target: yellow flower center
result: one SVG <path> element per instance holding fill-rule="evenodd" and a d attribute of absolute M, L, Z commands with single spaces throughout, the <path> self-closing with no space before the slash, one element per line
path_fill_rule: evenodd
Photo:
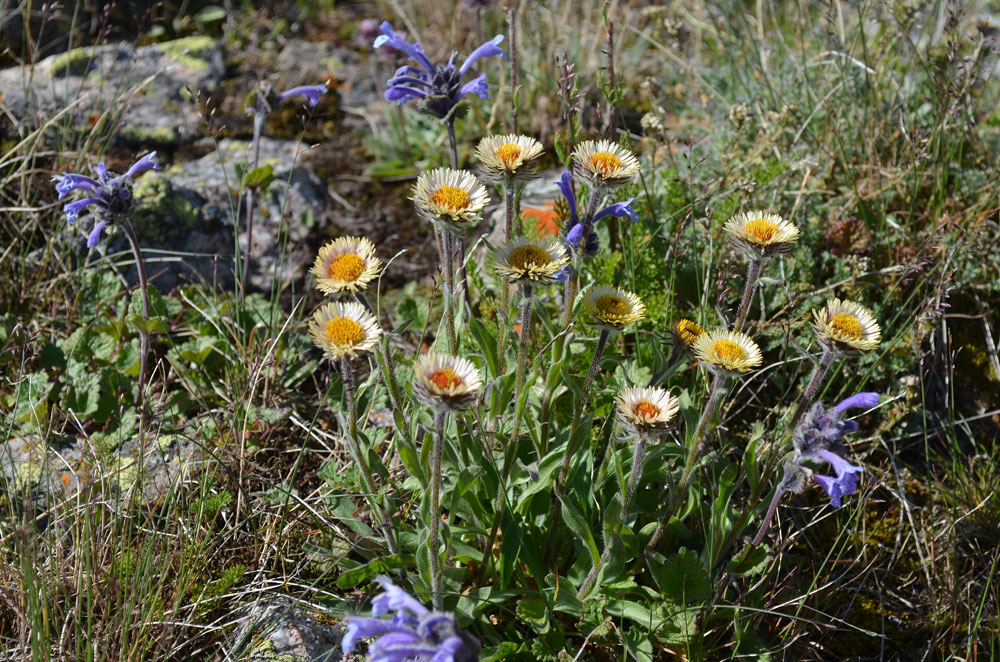
<path fill-rule="evenodd" d="M 364 270 L 364 260 L 356 254 L 352 253 L 346 253 L 338 256 L 330 263 L 329 272 L 329 277 L 340 281 L 351 282 L 357 280 Z"/>
<path fill-rule="evenodd" d="M 590 156 L 590 162 L 593 167 L 604 176 L 608 176 L 621 167 L 621 161 L 619 157 L 608 152 L 599 151 Z"/>
<path fill-rule="evenodd" d="M 513 169 L 516 164 L 518 158 L 521 154 L 522 150 L 519 145 L 511 143 L 504 143 L 497 148 L 495 153 L 503 162 L 508 169 Z"/>
<path fill-rule="evenodd" d="M 454 388 L 462 385 L 463 381 L 453 369 L 445 367 L 429 375 L 428 379 L 442 390 L 446 390 L 450 388 Z"/>
<path fill-rule="evenodd" d="M 675 331 L 685 345 L 690 347 L 704 331 L 697 323 L 687 319 L 682 319 L 675 324 Z"/>
<path fill-rule="evenodd" d="M 764 218 L 760 218 L 749 221 L 745 224 L 745 231 L 755 240 L 759 243 L 765 244 L 771 241 L 779 229 L 779 225 L 772 221 Z"/>
<path fill-rule="evenodd" d="M 863 333 L 863 326 L 857 318 L 847 313 L 838 313 L 829 321 L 829 325 L 835 330 L 838 335 L 847 337 L 851 339 L 859 339 Z"/>
<path fill-rule="evenodd" d="M 551 262 L 551 258 L 549 252 L 544 247 L 533 244 L 524 244 L 516 247 L 512 250 L 508 259 L 510 265 L 514 270 L 521 271 L 526 271 L 533 267 L 543 267 Z"/>
<path fill-rule="evenodd" d="M 732 362 L 743 360 L 746 356 L 746 352 L 740 344 L 731 340 L 723 338 L 715 341 L 712 346 L 713 353 L 725 362 Z"/>
<path fill-rule="evenodd" d="M 656 418 L 660 414 L 661 408 L 645 399 L 638 402 L 633 408 L 633 413 L 636 417 L 644 419 Z"/>
<path fill-rule="evenodd" d="M 355 345 L 364 340 L 365 334 L 363 327 L 353 319 L 346 317 L 333 317 L 325 324 L 325 333 L 327 340 L 336 345 L 342 346 Z"/>
<path fill-rule="evenodd" d="M 470 202 L 470 197 L 467 191 L 461 188 L 448 185 L 443 185 L 436 190 L 432 196 L 432 200 L 435 205 L 454 211 L 458 211 L 467 207 Z"/>
<path fill-rule="evenodd" d="M 626 300 L 618 296 L 610 294 L 606 294 L 598 297 L 595 302 L 595 306 L 597 317 L 603 320 L 617 319 L 627 316 L 631 310 L 631 307 Z"/>

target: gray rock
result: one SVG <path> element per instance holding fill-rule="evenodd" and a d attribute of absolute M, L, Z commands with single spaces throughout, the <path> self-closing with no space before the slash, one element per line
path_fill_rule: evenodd
<path fill-rule="evenodd" d="M 321 609 L 271 596 L 249 607 L 246 615 L 234 638 L 227 658 L 247 662 L 337 662 L 343 659 L 339 648 L 346 628 L 342 624 L 323 613 Z"/>
<path fill-rule="evenodd" d="M 212 92 L 225 74 L 223 50 L 216 41 L 208 37 L 190 37 L 135 49 L 129 43 L 80 48 L 46 58 L 32 67 L 13 67 L 0 71 L 0 86 L 3 106 L 19 120 L 31 118 L 36 126 L 73 104 L 66 117 L 76 128 L 89 130 L 94 122 L 107 121 L 117 123 L 116 140 L 123 146 L 169 147 L 193 140 L 200 136 L 201 121 L 193 104 L 188 101 L 184 90 Z"/>

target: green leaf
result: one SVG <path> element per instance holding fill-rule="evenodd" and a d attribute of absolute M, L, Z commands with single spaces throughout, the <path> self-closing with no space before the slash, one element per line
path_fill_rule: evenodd
<path fill-rule="evenodd" d="M 498 375 L 497 339 L 489 330 L 485 325 L 474 316 L 470 316 L 469 324 L 469 328 L 475 339 L 485 359 L 491 375 L 496 376 Z"/>
<path fill-rule="evenodd" d="M 707 600 L 711 595 L 712 583 L 697 553 L 682 547 L 675 556 L 666 560 L 655 552 L 646 552 L 647 563 L 652 575 L 664 598 L 676 604 L 689 604 Z"/>
<path fill-rule="evenodd" d="M 544 634 L 551 629 L 546 602 L 540 599 L 534 598 L 525 598 L 518 601 L 516 611 L 517 616 L 520 620 L 528 625 L 538 634 Z"/>
<path fill-rule="evenodd" d="M 273 169 L 271 165 L 266 165 L 252 169 L 244 175 L 242 184 L 246 188 L 251 188 L 265 190 L 269 187 L 274 177 L 273 173 Z"/>
<path fill-rule="evenodd" d="M 481 662 L 499 662 L 518 652 L 520 645 L 510 642 L 505 642 L 497 646 L 484 649 L 481 655 Z"/>
<path fill-rule="evenodd" d="M 562 510 L 563 518 L 569 528 L 584 545 L 591 555 L 592 564 L 595 565 L 599 562 L 600 554 L 594 536 L 582 514 L 575 507 L 568 496 L 559 494 L 559 498 L 562 504 Z"/>
<path fill-rule="evenodd" d="M 753 576 L 758 575 L 764 572 L 768 566 L 771 560 L 770 549 L 765 545 L 753 547 L 748 545 L 742 552 L 731 561 L 728 567 L 728 571 L 737 576 Z"/>
<path fill-rule="evenodd" d="M 337 587 L 344 590 L 349 590 L 374 579 L 378 574 L 386 574 L 395 569 L 416 567 L 416 560 L 413 555 L 403 554 L 396 554 L 377 558 L 361 566 L 341 573 L 336 582 Z"/>

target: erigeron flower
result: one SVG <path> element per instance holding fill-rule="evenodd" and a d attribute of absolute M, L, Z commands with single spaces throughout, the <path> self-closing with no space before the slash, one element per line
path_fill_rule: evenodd
<path fill-rule="evenodd" d="M 730 243 L 750 260 L 761 260 L 791 251 L 794 243 L 798 240 L 799 232 L 795 226 L 778 215 L 761 211 L 752 211 L 734 216 L 727 221 L 723 229 L 729 235 Z"/>
<path fill-rule="evenodd" d="M 150 169 L 160 170 L 155 158 L 157 152 L 151 152 L 140 159 L 121 175 L 116 175 L 108 170 L 104 163 L 99 163 L 93 167 L 96 179 L 85 175 L 64 173 L 53 177 L 58 195 L 58 199 L 62 200 L 73 190 L 86 190 L 90 195 L 65 205 L 63 209 L 68 223 L 74 223 L 82 212 L 90 207 L 97 220 L 88 236 L 87 245 L 90 249 L 99 242 L 103 228 L 129 213 L 133 203 L 132 181 L 135 176 Z"/>
<path fill-rule="evenodd" d="M 318 309 L 309 325 L 309 331 L 316 345 L 322 349 L 326 355 L 333 359 L 349 358 L 361 352 L 369 351 L 381 337 L 382 331 L 375 317 L 359 303 L 353 302 L 336 302 L 325 304 Z"/>
<path fill-rule="evenodd" d="M 537 161 L 544 151 L 541 143 L 533 138 L 521 135 L 509 134 L 497 136 L 489 136 L 482 139 L 476 149 L 476 156 L 486 177 L 492 181 L 498 182 L 510 178 L 521 181 L 532 176 L 537 168 Z"/>
<path fill-rule="evenodd" d="M 644 431 L 663 430 L 674 419 L 679 410 L 679 403 L 677 398 L 664 389 L 656 387 L 637 387 L 633 386 L 625 389 L 616 396 L 616 402 L 619 420 L 627 427 Z"/>
<path fill-rule="evenodd" d="M 676 341 L 685 348 L 690 350 L 698 338 L 705 333 L 704 329 L 694 321 L 684 318 L 674 324 L 672 328 L 672 332 Z"/>
<path fill-rule="evenodd" d="M 493 253 L 496 272 L 512 282 L 525 281 L 533 285 L 543 285 L 552 282 L 556 277 L 569 263 L 569 258 L 565 248 L 561 242 L 555 240 L 537 241 L 524 238 L 515 238 L 495 249 Z"/>
<path fill-rule="evenodd" d="M 878 347 L 881 337 L 881 330 L 871 311 L 862 305 L 849 301 L 844 301 L 834 298 L 829 300 L 823 309 L 814 311 L 814 327 L 822 345 L 834 351 L 846 354 L 858 354 L 870 351 Z"/>
<path fill-rule="evenodd" d="M 385 591 L 373 599 L 372 606 L 372 617 L 360 617 L 349 615 L 347 632 L 341 642 L 341 649 L 344 654 L 352 653 L 360 639 L 379 637 L 368 647 L 368 659 L 372 662 L 474 662 L 479 658 L 480 646 L 475 639 L 459 629 L 454 614 L 429 610 L 382 574 L 375 578 Z M 378 618 L 394 612 L 390 619 Z"/>
<path fill-rule="evenodd" d="M 746 373 L 760 366 L 762 362 L 762 354 L 757 344 L 748 336 L 740 332 L 721 329 L 717 329 L 703 333 L 698 337 L 693 346 L 694 352 L 698 360 L 706 365 L 709 370 L 720 371 L 729 375 Z"/>
<path fill-rule="evenodd" d="M 455 234 L 464 236 L 468 228 L 475 226 L 480 220 L 482 211 L 489 198 L 485 188 L 471 172 L 446 168 L 438 168 L 420 174 L 413 188 L 413 200 L 420 215 L 431 222 L 442 224 Z"/>
<path fill-rule="evenodd" d="M 639 170 L 639 164 L 632 152 L 609 140 L 585 141 L 577 146 L 572 155 L 575 171 L 594 186 L 606 188 L 617 188 L 629 182 Z"/>
<path fill-rule="evenodd" d="M 316 288 L 327 294 L 337 294 L 341 292 L 355 292 L 365 289 L 370 281 L 379 275 L 381 268 L 381 261 L 375 256 L 375 248 L 371 241 L 366 238 L 348 236 L 338 238 L 326 244 L 320 249 L 310 273 L 316 277 Z"/>
<path fill-rule="evenodd" d="M 581 294 L 581 304 L 583 309 L 591 318 L 594 323 L 609 330 L 619 330 L 645 318 L 645 305 L 637 295 L 617 287 L 593 286 Z"/>
<path fill-rule="evenodd" d="M 427 354 L 420 357 L 414 365 L 413 390 L 414 395 L 421 403 L 434 409 L 442 409 L 452 411 L 462 411 L 472 406 L 482 386 L 482 380 L 480 372 L 470 360 L 460 357 L 441 354 Z"/>
<path fill-rule="evenodd" d="M 503 35 L 497 35 L 474 50 L 459 68 L 455 63 L 457 53 L 453 52 L 447 64 L 433 65 L 419 43 L 410 44 L 394 33 L 390 22 L 383 22 L 380 27 L 383 34 L 375 39 L 373 44 L 376 49 L 386 45 L 407 54 L 417 66 L 405 65 L 399 68 L 386 84 L 385 99 L 401 104 L 411 99 L 418 99 L 422 110 L 447 121 L 452 119 L 464 95 L 474 93 L 484 100 L 489 98 L 486 76 L 482 74 L 464 85 L 460 82 L 472 64 L 482 58 L 496 56 L 507 57 L 499 45 L 504 39 Z"/>

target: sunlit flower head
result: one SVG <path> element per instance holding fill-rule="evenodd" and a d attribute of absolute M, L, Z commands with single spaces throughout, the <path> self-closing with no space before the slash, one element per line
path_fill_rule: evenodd
<path fill-rule="evenodd" d="M 533 138 L 521 135 L 509 134 L 510 135 L 490 136 L 481 139 L 476 149 L 476 158 L 479 162 L 486 177 L 493 181 L 501 181 L 507 178 L 522 180 L 533 175 L 537 167 L 537 161 L 544 151 L 541 143 Z"/>
<path fill-rule="evenodd" d="M 480 645 L 476 640 L 459 629 L 453 613 L 431 611 L 384 576 L 380 575 L 375 578 L 385 592 L 375 597 L 372 603 L 372 617 L 347 616 L 348 626 L 341 644 L 342 653 L 347 654 L 353 652 L 360 639 L 379 637 L 368 647 L 368 659 L 374 662 L 473 662 L 479 658 Z M 390 619 L 380 618 L 391 613 Z"/>
<path fill-rule="evenodd" d="M 611 287 L 594 285 L 581 294 L 581 306 L 595 324 L 611 330 L 618 330 L 642 320 L 646 315 L 645 305 L 637 295 L 617 287 Z"/>
<path fill-rule="evenodd" d="M 672 333 L 680 345 L 690 350 L 698 338 L 705 333 L 705 330 L 694 321 L 684 318 L 675 323 L 672 329 Z"/>
<path fill-rule="evenodd" d="M 677 398 L 664 389 L 656 387 L 634 387 L 623 389 L 616 397 L 616 402 L 619 420 L 627 427 L 645 431 L 664 429 L 675 417 L 679 409 L 679 403 Z"/>
<path fill-rule="evenodd" d="M 326 355 L 333 359 L 350 358 L 361 352 L 369 351 L 381 337 L 382 331 L 375 317 L 358 302 L 334 302 L 320 306 L 309 325 L 309 331 L 316 345 L 322 349 Z"/>
<path fill-rule="evenodd" d="M 846 354 L 857 354 L 869 352 L 879 346 L 881 338 L 881 330 L 870 310 L 857 303 L 833 298 L 828 301 L 825 307 L 814 312 L 814 327 L 821 343 L 832 350 Z"/>
<path fill-rule="evenodd" d="M 375 256 L 375 248 L 371 241 L 366 238 L 348 236 L 338 238 L 324 245 L 319 251 L 313 267 L 310 271 L 316 278 L 316 287 L 323 292 L 329 294 L 337 294 L 341 292 L 354 292 L 365 289 L 370 281 L 379 275 L 381 268 L 381 261 Z"/>
<path fill-rule="evenodd" d="M 695 355 L 709 370 L 718 371 L 728 374 L 740 374 L 748 372 L 760 366 L 762 362 L 762 354 L 757 344 L 748 336 L 740 332 L 721 329 L 704 332 L 696 340 L 693 346 Z"/>
<path fill-rule="evenodd" d="M 572 157 L 576 172 L 593 185 L 608 188 L 616 188 L 629 182 L 639 170 L 639 164 L 632 152 L 609 140 L 585 141 L 579 144 L 573 152 Z"/>
<path fill-rule="evenodd" d="M 481 373 L 472 362 L 465 358 L 441 354 L 427 354 L 420 357 L 414 365 L 413 390 L 414 395 L 421 403 L 434 409 L 443 409 L 451 411 L 462 411 L 472 406 L 482 386 Z"/>
<path fill-rule="evenodd" d="M 422 173 L 413 188 L 413 200 L 420 215 L 431 222 L 442 224 L 454 233 L 463 236 L 468 229 L 476 225 L 488 200 L 488 195 L 485 188 L 471 172 L 446 168 L 439 168 Z"/>
<path fill-rule="evenodd" d="M 87 246 L 92 248 L 97 244 L 105 227 L 128 214 L 133 205 L 132 186 L 132 179 L 141 173 L 151 169 L 160 170 L 156 160 L 156 152 L 151 152 L 140 159 L 121 175 L 116 175 L 108 170 L 104 163 L 99 163 L 93 167 L 95 178 L 82 175 L 65 173 L 53 177 L 59 200 L 63 200 L 72 190 L 86 190 L 89 196 L 67 204 L 63 208 L 68 223 L 74 223 L 80 215 L 89 208 L 97 220 L 87 239 Z"/>
<path fill-rule="evenodd" d="M 531 240 L 524 238 L 515 238 L 500 246 L 493 253 L 495 268 L 498 274 L 513 282 L 524 281 L 533 285 L 543 285 L 552 282 L 556 277 L 569 263 L 569 257 L 563 244 L 557 240 L 541 241 Z"/>
<path fill-rule="evenodd" d="M 734 216 L 727 221 L 723 229 L 729 236 L 730 241 L 747 259 L 758 260 L 789 252 L 799 237 L 799 231 L 794 225 L 775 214 L 761 211 L 752 211 Z"/>

